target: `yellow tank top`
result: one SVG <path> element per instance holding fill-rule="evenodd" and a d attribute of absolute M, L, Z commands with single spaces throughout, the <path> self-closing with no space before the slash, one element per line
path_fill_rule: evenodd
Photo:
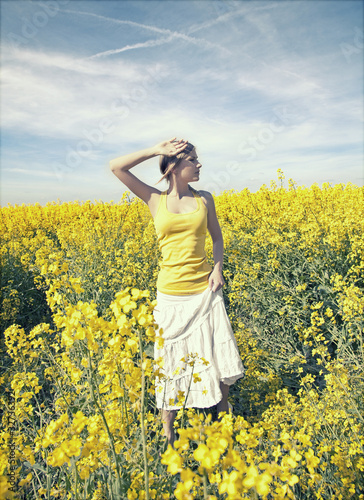
<path fill-rule="evenodd" d="M 205 248 L 205 242 L 207 227 L 207 209 L 198 193 L 190 188 L 197 203 L 197 208 L 191 212 L 180 214 L 169 212 L 167 208 L 167 191 L 162 192 L 154 222 L 161 255 L 160 268 L 157 281 L 157 290 L 163 293 L 173 295 L 188 295 L 202 293 L 208 286 L 208 277 L 212 270 L 206 259 Z"/>

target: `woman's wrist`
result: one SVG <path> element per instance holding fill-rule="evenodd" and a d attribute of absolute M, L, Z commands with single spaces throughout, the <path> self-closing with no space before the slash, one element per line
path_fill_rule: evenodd
<path fill-rule="evenodd" d="M 153 155 L 154 156 L 159 156 L 163 154 L 163 152 L 161 148 L 161 143 L 159 143 L 150 148 Z"/>
<path fill-rule="evenodd" d="M 159 156 L 160 154 L 159 150 L 158 149 L 158 145 L 154 145 L 156 146 L 153 146 L 148 149 L 150 157 L 152 157 Z"/>
<path fill-rule="evenodd" d="M 157 151 L 156 151 L 155 147 L 151 147 L 137 152 L 122 156 L 110 161 L 110 167 L 112 171 L 120 170 L 123 171 L 127 171 L 137 165 L 158 155 Z"/>

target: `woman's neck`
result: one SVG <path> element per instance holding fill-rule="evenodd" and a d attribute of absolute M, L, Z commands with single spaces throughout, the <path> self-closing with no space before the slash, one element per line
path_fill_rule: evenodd
<path fill-rule="evenodd" d="M 182 198 L 186 196 L 191 196 L 191 188 L 188 183 L 184 182 L 185 181 L 177 180 L 172 178 L 169 184 L 168 190 L 167 191 L 167 195 L 181 199 Z"/>

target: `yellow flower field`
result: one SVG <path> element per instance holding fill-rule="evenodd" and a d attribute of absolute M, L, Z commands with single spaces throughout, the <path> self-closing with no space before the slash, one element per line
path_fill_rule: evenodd
<path fill-rule="evenodd" d="M 153 342 L 163 342 L 163 333 L 153 321 L 158 267 L 158 251 L 153 223 L 147 206 L 125 194 L 119 203 L 52 203 L 45 206 L 9 206 L 1 208 L 1 380 L 0 498 L 29 499 L 154 499 L 158 500 L 227 499 L 364 499 L 364 367 L 363 344 L 364 283 L 364 188 L 350 185 L 299 187 L 290 179 L 286 189 L 282 171 L 278 180 L 254 193 L 227 191 L 214 198 L 224 237 L 224 299 L 246 370 L 245 377 L 232 386 L 229 397 L 235 411 L 218 421 L 215 408 L 203 411 L 181 408 L 176 420 L 177 438 L 174 449 L 165 446 L 160 415 L 155 407 L 154 380 L 161 362 L 153 363 Z M 212 263 L 212 242 L 207 238 L 207 257 Z M 199 379 L 195 372 L 190 384 Z M 184 361 L 194 365 L 194 357 Z"/>

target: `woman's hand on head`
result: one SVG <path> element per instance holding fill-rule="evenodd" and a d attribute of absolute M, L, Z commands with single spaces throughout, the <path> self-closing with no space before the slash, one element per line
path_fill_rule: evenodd
<path fill-rule="evenodd" d="M 222 273 L 217 269 L 215 269 L 210 273 L 209 278 L 209 289 L 215 292 L 223 287 L 225 283 Z"/>
<path fill-rule="evenodd" d="M 165 141 L 164 141 L 155 146 L 158 155 L 163 155 L 169 157 L 175 156 L 182 152 L 185 148 L 189 142 L 182 139 L 176 139 L 175 137 L 169 140 Z"/>

